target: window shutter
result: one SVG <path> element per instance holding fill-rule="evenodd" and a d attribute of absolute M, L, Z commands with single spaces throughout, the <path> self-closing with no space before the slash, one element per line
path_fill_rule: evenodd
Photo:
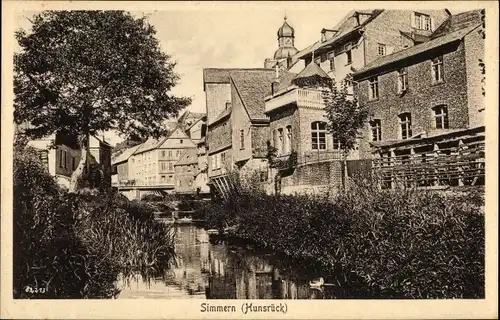
<path fill-rule="evenodd" d="M 416 27 L 415 22 L 415 12 L 412 12 L 411 15 L 411 27 L 414 28 Z"/>

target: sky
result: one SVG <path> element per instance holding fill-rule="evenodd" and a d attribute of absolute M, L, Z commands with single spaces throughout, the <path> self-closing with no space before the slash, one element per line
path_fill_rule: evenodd
<path fill-rule="evenodd" d="M 278 47 L 277 30 L 283 23 L 286 14 L 288 23 L 295 29 L 295 47 L 300 50 L 319 40 L 321 28 L 331 28 L 344 16 L 353 9 L 353 3 L 341 2 L 226 2 L 222 3 L 206 2 L 188 2 L 169 7 L 162 3 L 162 8 L 155 10 L 149 6 L 142 11 L 137 11 L 137 4 L 132 12 L 137 16 L 146 15 L 157 31 L 157 36 L 163 51 L 170 55 L 177 64 L 175 70 L 181 76 L 180 81 L 172 91 L 175 95 L 191 97 L 193 103 L 186 109 L 196 112 L 206 112 L 202 73 L 203 68 L 262 68 L 265 58 L 271 58 Z M 17 14 L 17 23 L 19 27 L 28 28 L 30 24 L 28 19 L 34 12 L 25 12 Z M 106 133 L 107 140 L 113 144 L 123 140 L 114 133 Z"/>

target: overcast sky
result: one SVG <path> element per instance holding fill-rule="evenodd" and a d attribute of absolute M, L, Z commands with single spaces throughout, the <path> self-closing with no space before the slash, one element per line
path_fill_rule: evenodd
<path fill-rule="evenodd" d="M 192 97 L 193 101 L 188 109 L 197 112 L 205 112 L 205 98 L 203 90 L 202 73 L 203 68 L 222 68 L 237 67 L 246 68 L 263 67 L 264 58 L 272 57 L 278 46 L 276 32 L 283 22 L 285 13 L 289 23 L 295 30 L 295 47 L 300 50 L 318 40 L 322 28 L 331 28 L 353 8 L 353 3 L 339 2 L 259 2 L 255 3 L 239 2 L 226 2 L 222 5 L 211 2 L 189 3 L 165 8 L 165 1 L 160 10 L 151 10 L 151 5 L 142 11 L 133 11 L 137 15 L 146 14 L 157 31 L 157 35 L 163 50 L 177 62 L 176 70 L 181 76 L 180 83 L 173 90 L 174 94 Z M 16 14 L 19 27 L 27 28 L 30 24 L 27 20 L 34 12 L 24 12 Z M 113 144 L 122 140 L 113 134 L 108 135 Z"/>

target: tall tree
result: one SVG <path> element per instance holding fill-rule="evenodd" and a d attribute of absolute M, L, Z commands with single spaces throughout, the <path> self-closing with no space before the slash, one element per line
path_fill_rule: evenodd
<path fill-rule="evenodd" d="M 334 81 L 330 81 L 323 91 L 323 98 L 328 121 L 327 128 L 336 143 L 338 143 L 341 151 L 341 158 L 345 170 L 346 155 L 357 145 L 357 138 L 368 117 L 368 110 L 366 106 L 359 105 L 355 95 L 349 96 L 345 80 L 343 81 L 339 89 Z M 349 81 L 353 78 L 349 75 L 345 78 Z"/>
<path fill-rule="evenodd" d="M 15 36 L 22 50 L 14 56 L 15 70 L 14 86 L 15 94 L 15 122 L 19 124 L 28 122 L 32 126 L 24 132 L 31 138 L 39 138 L 54 134 L 76 136 L 82 151 L 81 161 L 72 176 L 70 191 L 74 191 L 88 161 L 88 148 L 90 136 L 113 129 L 128 137 L 158 137 L 166 133 L 167 128 L 163 124 L 164 120 L 177 115 L 179 111 L 189 105 L 191 99 L 173 96 L 170 92 L 180 78 L 174 71 L 175 64 L 168 55 L 161 51 L 159 43 L 155 36 L 156 32 L 145 17 L 136 18 L 124 11 L 45 11 L 33 17 L 31 33 L 20 29 Z"/>

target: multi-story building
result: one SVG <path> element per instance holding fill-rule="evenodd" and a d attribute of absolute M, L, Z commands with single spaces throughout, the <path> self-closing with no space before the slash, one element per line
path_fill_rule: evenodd
<path fill-rule="evenodd" d="M 207 134 L 208 176 L 213 181 L 217 177 L 223 176 L 233 169 L 248 171 L 256 170 L 267 173 L 267 163 L 266 158 L 269 120 L 264 113 L 264 97 L 270 93 L 275 72 L 271 69 L 204 69 L 204 82 L 207 101 L 207 112 L 208 130 Z"/>
<path fill-rule="evenodd" d="M 40 151 L 40 155 L 46 166 L 48 171 L 62 187 L 69 187 L 72 173 L 76 170 L 81 158 L 81 151 L 76 140 L 62 135 L 54 135 L 56 134 L 44 138 L 31 140 L 27 143 Z M 102 171 L 104 184 L 111 185 L 111 151 L 112 147 L 102 138 L 91 136 L 89 143 L 89 149 L 91 157 L 90 161 L 100 164 L 100 168 Z M 17 127 L 17 134 L 23 134 L 23 130 L 30 126 L 25 124 Z"/>
<path fill-rule="evenodd" d="M 313 60 L 339 84 L 344 80 L 350 88 L 349 75 L 375 60 L 386 55 L 402 50 L 415 44 L 427 41 L 434 30 L 450 16 L 449 10 L 421 10 L 417 11 L 405 10 L 360 10 L 350 12 L 331 29 L 321 29 L 321 40 L 296 54 L 296 58 L 304 60 L 306 66 Z"/>
<path fill-rule="evenodd" d="M 139 147 L 129 159 L 131 161 L 133 170 L 128 175 L 136 181 L 136 185 L 143 186 L 162 186 L 173 189 L 175 184 L 175 173 L 174 166 L 177 161 L 179 161 L 187 149 L 196 147 L 192 140 L 189 138 L 182 128 L 178 127 L 166 137 L 159 139 L 150 138 Z"/>
<path fill-rule="evenodd" d="M 479 156 L 473 161 L 481 163 L 481 150 L 484 146 L 484 99 L 482 89 L 482 75 L 480 63 L 484 56 L 484 39 L 481 33 L 481 11 L 471 11 L 451 17 L 430 36 L 430 40 L 398 52 L 377 59 L 368 64 L 353 75 L 353 79 L 358 83 L 356 91 L 360 105 L 368 106 L 370 114 L 368 122 L 363 131 L 364 138 L 360 144 L 360 152 L 365 157 L 381 157 L 386 165 L 407 164 L 411 162 L 427 163 L 430 169 L 430 161 L 436 161 L 442 155 L 458 157 L 473 153 Z M 437 183 L 435 176 L 439 170 L 443 169 L 450 174 L 464 176 L 463 172 L 469 171 L 473 177 L 480 169 L 480 165 L 473 168 L 464 160 L 460 169 L 457 165 L 435 169 L 431 183 Z M 428 184 L 427 178 L 422 178 L 424 184 Z M 429 173 L 419 174 L 429 177 Z"/>
<path fill-rule="evenodd" d="M 115 183 L 117 186 L 130 185 L 135 185 L 137 176 L 132 176 L 131 173 L 134 172 L 134 168 L 132 162 L 128 160 L 141 145 L 140 144 L 135 146 L 125 149 L 122 153 L 112 160 L 113 173 L 117 175 Z"/>
<path fill-rule="evenodd" d="M 195 178 L 198 172 L 197 148 L 191 148 L 186 150 L 186 151 L 178 162 L 176 162 L 174 166 L 175 174 L 175 187 L 174 189 L 176 193 L 195 193 L 197 189 L 195 182 Z"/>
<path fill-rule="evenodd" d="M 198 167 L 197 172 L 195 176 L 195 184 L 197 192 L 204 194 L 211 192 L 208 185 L 209 182 L 208 177 L 208 165 L 206 145 L 206 137 L 203 137 L 197 144 L 197 153 Z"/>

